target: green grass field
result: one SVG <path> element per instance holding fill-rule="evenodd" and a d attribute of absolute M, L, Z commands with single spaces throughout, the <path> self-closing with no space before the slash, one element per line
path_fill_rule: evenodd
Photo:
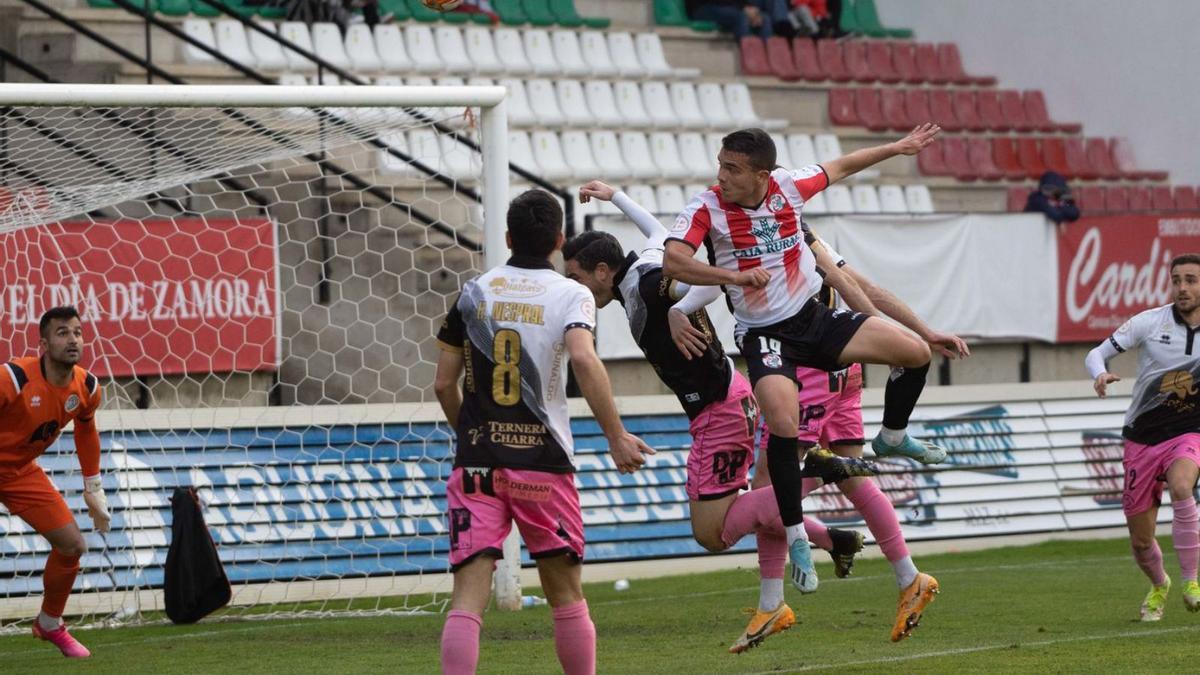
<path fill-rule="evenodd" d="M 1136 622 L 1137 610 L 1148 585 L 1132 560 L 1125 540 L 1055 542 L 1033 546 L 928 556 L 916 560 L 922 569 L 938 577 L 943 589 L 912 638 L 897 645 L 888 641 L 896 594 L 890 568 L 881 558 L 859 562 L 851 579 L 835 580 L 830 564 L 821 564 L 822 584 L 819 593 L 803 598 L 789 590 L 789 602 L 798 614 L 798 626 L 737 657 L 725 650 L 746 624 L 741 609 L 757 600 L 756 571 L 739 570 L 632 581 L 631 590 L 616 593 L 610 584 L 588 584 L 587 593 L 599 639 L 599 673 L 762 673 L 822 671 L 857 672 L 1119 672 L 1190 669 L 1200 632 L 1200 615 L 1186 612 L 1179 594 L 1178 569 L 1168 541 L 1161 542 L 1169 571 L 1176 581 L 1164 620 L 1154 625 Z M 0 637 L 0 672 L 165 673 L 300 673 L 437 673 L 442 615 L 211 623 L 188 627 L 154 626 L 77 632 L 95 654 L 88 662 L 67 662 L 51 647 L 25 635 Z M 557 673 L 549 608 L 538 607 L 511 614 L 490 611 L 485 617 L 480 673 Z"/>

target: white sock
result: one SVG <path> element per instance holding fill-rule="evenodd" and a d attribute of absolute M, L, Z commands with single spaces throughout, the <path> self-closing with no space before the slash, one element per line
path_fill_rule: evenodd
<path fill-rule="evenodd" d="M 903 442 L 906 435 L 906 428 L 898 430 L 891 429 L 886 427 L 881 427 L 880 435 L 884 441 L 889 445 L 896 446 Z"/>
<path fill-rule="evenodd" d="M 789 548 L 791 547 L 792 543 L 798 540 L 808 541 L 807 535 L 803 523 L 798 524 L 785 527 L 786 537 Z"/>
<path fill-rule="evenodd" d="M 770 612 L 777 608 L 784 600 L 784 587 L 782 578 L 777 579 L 763 578 L 760 581 L 760 593 L 759 610 L 765 612 Z"/>
<path fill-rule="evenodd" d="M 55 630 L 62 625 L 62 621 L 60 617 L 52 617 L 43 612 L 40 612 L 37 618 L 40 628 L 46 631 L 51 631 Z"/>
<path fill-rule="evenodd" d="M 911 556 L 905 556 L 904 558 L 891 562 L 897 581 L 898 587 L 902 589 L 906 588 L 913 583 L 919 573 L 917 568 L 913 562 Z"/>

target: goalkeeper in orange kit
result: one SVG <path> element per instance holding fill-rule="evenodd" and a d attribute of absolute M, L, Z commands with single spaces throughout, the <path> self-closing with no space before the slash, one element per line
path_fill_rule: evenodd
<path fill-rule="evenodd" d="M 103 533 L 109 530 L 110 518 L 100 476 L 100 441 L 93 417 L 101 402 L 101 389 L 97 378 L 77 365 L 84 345 L 80 316 L 73 307 L 58 307 L 48 310 L 39 321 L 41 355 L 17 358 L 0 366 L 0 500 L 10 513 L 21 518 L 49 542 L 52 548 L 43 573 L 44 595 L 41 611 L 33 627 L 34 635 L 57 646 L 65 657 L 80 658 L 91 656 L 89 651 L 69 634 L 61 617 L 87 546 L 67 503 L 35 460 L 55 441 L 66 424 L 74 420 L 74 441 L 84 479 L 84 497 L 95 529 Z"/>

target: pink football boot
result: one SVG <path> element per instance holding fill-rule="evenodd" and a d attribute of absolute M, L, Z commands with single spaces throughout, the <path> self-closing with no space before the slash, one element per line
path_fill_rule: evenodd
<path fill-rule="evenodd" d="M 43 630 L 36 620 L 33 625 L 33 633 L 35 637 L 53 643 L 62 653 L 65 658 L 86 658 L 91 656 L 90 651 L 70 635 L 65 624 L 60 625 L 57 629 L 49 631 Z"/>

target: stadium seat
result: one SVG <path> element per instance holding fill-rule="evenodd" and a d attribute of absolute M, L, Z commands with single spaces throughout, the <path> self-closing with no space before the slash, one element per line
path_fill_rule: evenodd
<path fill-rule="evenodd" d="M 637 83 L 626 80 L 620 80 L 614 83 L 614 94 L 617 102 L 617 106 L 625 121 L 624 126 L 641 128 L 650 127 L 652 123 L 644 105 L 640 88 Z"/>
<path fill-rule="evenodd" d="M 585 31 L 580 34 L 580 46 L 584 60 L 590 67 L 595 77 L 612 77 L 617 75 L 618 71 L 613 61 L 608 48 L 608 43 L 603 33 L 592 31 Z"/>
<path fill-rule="evenodd" d="M 702 129 L 710 126 L 710 119 L 705 116 L 707 103 L 702 107 L 700 94 L 691 82 L 673 82 L 670 86 L 670 101 L 679 125 L 691 129 Z M 723 105 L 721 109 L 713 110 L 714 114 L 721 114 L 724 109 Z"/>
<path fill-rule="evenodd" d="M 952 43 L 942 43 L 937 46 L 937 53 L 940 71 L 947 77 L 949 81 L 958 84 L 966 85 L 970 84 L 982 86 L 993 86 L 996 82 L 996 78 L 988 76 L 972 76 L 965 73 L 961 58 L 961 54 L 956 44 Z"/>
<path fill-rule="evenodd" d="M 850 190 L 847 186 L 835 184 L 823 191 L 823 193 L 829 212 L 834 214 L 851 213 L 855 213 L 854 202 Z"/>
<path fill-rule="evenodd" d="M 674 134 L 666 132 L 655 132 L 650 135 L 648 140 L 652 156 L 655 164 L 659 170 L 659 176 L 672 180 L 681 180 L 690 177 L 691 173 L 683 163 L 679 149 Z"/>
<path fill-rule="evenodd" d="M 847 82 L 852 79 L 846 68 L 843 53 L 842 44 L 835 40 L 817 40 L 817 52 L 818 62 L 823 73 L 830 79 L 836 82 Z"/>
<path fill-rule="evenodd" d="M 509 143 L 509 162 L 534 174 L 540 174 L 541 170 L 536 159 L 528 132 L 515 130 L 511 130 L 508 135 Z M 512 174 L 512 180 L 517 181 L 523 180 L 516 174 Z"/>
<path fill-rule="evenodd" d="M 1044 163 L 1047 170 L 1052 171 L 1071 179 L 1077 178 L 1066 157 L 1066 145 L 1064 139 L 1060 137 L 1047 137 L 1042 139 L 1042 151 Z"/>
<path fill-rule="evenodd" d="M 590 80 L 584 83 L 584 91 L 588 106 L 594 117 L 598 126 L 602 128 L 615 128 L 624 125 L 625 121 L 617 107 L 613 92 L 612 86 L 609 82 L 602 80 Z"/>
<path fill-rule="evenodd" d="M 659 209 L 661 213 L 674 215 L 680 213 L 686 206 L 686 198 L 681 186 L 673 184 L 663 184 L 656 187 L 655 194 Z"/>
<path fill-rule="evenodd" d="M 968 156 L 974 173 L 982 179 L 991 181 L 1003 179 L 1005 174 L 994 162 L 992 145 L 988 138 L 980 137 L 972 137 L 967 140 Z"/>
<path fill-rule="evenodd" d="M 772 74 L 770 65 L 768 61 L 765 41 L 757 35 L 747 35 L 739 41 L 739 65 L 742 76 L 767 76 Z"/>
<path fill-rule="evenodd" d="M 1106 180 L 1114 180 L 1121 177 L 1121 172 L 1116 166 L 1108 143 L 1102 138 L 1089 138 L 1086 142 L 1086 156 L 1093 168 L 1100 177 Z M 1110 201 L 1110 210 L 1117 210 L 1113 207 Z"/>
<path fill-rule="evenodd" d="M 987 127 L 980 117 L 976 103 L 976 95 L 974 91 L 968 90 L 955 90 L 952 95 L 952 102 L 955 115 L 964 129 L 975 132 L 984 131 Z"/>
<path fill-rule="evenodd" d="M 711 158 L 713 168 L 711 172 L 715 180 L 716 170 L 716 159 L 721 149 L 721 143 L 722 139 L 725 134 L 720 132 L 712 132 L 705 134 L 705 141 L 707 156 Z"/>
<path fill-rule="evenodd" d="M 229 19 L 223 19 L 215 22 L 214 33 L 216 47 L 223 55 L 238 63 L 251 68 L 255 68 L 259 66 L 257 59 L 250 48 L 246 29 L 240 21 Z"/>
<path fill-rule="evenodd" d="M 521 0 L 522 7 L 529 21 L 532 25 L 541 27 L 552 26 L 557 23 L 557 18 L 549 5 L 547 0 Z"/>
<path fill-rule="evenodd" d="M 308 25 L 302 22 L 286 21 L 280 24 L 279 33 L 280 37 L 298 47 L 311 53 L 315 51 L 309 30 Z M 307 57 L 302 55 L 298 52 L 285 48 L 285 56 L 288 62 L 288 68 L 293 71 L 308 72 L 316 70 L 316 64 Z"/>
<path fill-rule="evenodd" d="M 559 24 L 565 26 L 575 26 L 582 25 L 590 28 L 599 29 L 608 28 L 612 21 L 605 17 L 580 16 L 574 5 L 574 0 L 549 0 L 549 5 Z"/>
<path fill-rule="evenodd" d="M 1016 138 L 1018 160 L 1026 173 L 1027 177 L 1036 180 L 1047 171 L 1039 139 L 1032 137 L 1020 137 Z"/>
<path fill-rule="evenodd" d="M 964 127 L 956 115 L 949 89 L 934 89 L 929 91 L 929 106 L 933 121 L 947 131 L 958 131 Z"/>
<path fill-rule="evenodd" d="M 689 176 L 695 178 L 709 178 L 716 174 L 716 156 L 710 156 L 703 137 L 700 133 L 692 132 L 680 133 L 676 142 L 680 152 L 682 162 L 689 172 Z"/>
<path fill-rule="evenodd" d="M 565 74 L 569 76 L 584 77 L 591 75 L 591 67 L 584 61 L 577 32 L 566 30 L 559 30 L 551 33 L 551 40 L 554 56 Z"/>
<path fill-rule="evenodd" d="M 792 51 L 796 70 L 802 79 L 807 81 L 818 82 L 828 79 L 820 64 L 817 54 L 816 46 L 813 40 L 805 37 L 792 40 Z"/>
<path fill-rule="evenodd" d="M 549 33 L 541 29 L 531 29 L 523 31 L 523 45 L 526 57 L 532 67 L 534 74 L 543 76 L 550 75 L 558 75 L 562 73 L 562 68 L 555 59 Z"/>
<path fill-rule="evenodd" d="M 882 210 L 878 193 L 873 185 L 859 184 L 852 186 L 851 191 L 854 211 L 857 213 L 868 214 L 879 214 Z"/>
<path fill-rule="evenodd" d="M 847 13 L 847 9 L 853 8 L 854 21 L 859 30 L 873 37 L 880 38 L 890 37 L 907 39 L 912 37 L 913 30 L 905 28 L 886 28 L 880 22 L 874 0 L 856 0 L 856 2 L 844 5 L 843 16 Z"/>
<path fill-rule="evenodd" d="M 595 126 L 596 121 L 588 106 L 582 85 L 578 80 L 560 80 L 555 83 L 555 90 L 559 106 L 562 111 L 566 125 L 572 127 L 588 127 Z"/>
<path fill-rule="evenodd" d="M 812 137 L 807 134 L 791 134 L 787 136 L 788 150 L 793 166 L 788 168 L 800 168 L 817 163 L 817 156 L 815 146 Z M 715 163 L 715 155 L 712 161 Z"/>
<path fill-rule="evenodd" d="M 408 152 L 412 158 L 440 173 L 445 173 L 446 169 L 442 157 L 442 151 L 438 134 L 428 127 L 420 127 L 408 130 Z M 410 167 L 405 173 L 418 174 L 417 170 Z"/>
<path fill-rule="evenodd" d="M 882 113 L 887 124 L 893 131 L 909 131 L 917 124 L 909 116 L 903 90 L 889 87 L 880 91 Z"/>
<path fill-rule="evenodd" d="M 794 168 L 795 164 L 791 158 L 785 134 L 777 132 L 772 132 L 770 136 L 776 148 L 776 164 L 786 168 Z"/>
<path fill-rule="evenodd" d="M 892 56 L 892 46 L 888 41 L 873 40 L 868 42 L 866 46 L 867 56 L 867 65 L 872 75 L 882 82 L 888 84 L 898 83 L 902 80 L 902 76 L 895 68 Z"/>
<path fill-rule="evenodd" d="M 909 185 L 905 187 L 905 199 L 910 213 L 934 213 L 934 208 L 930 191 L 926 185 L 918 184 L 916 185 Z"/>
<path fill-rule="evenodd" d="M 654 177 L 659 171 L 650 152 L 650 147 L 645 133 L 632 131 L 625 131 L 618 134 L 621 154 L 630 167 L 630 173 L 634 178 L 647 179 Z"/>
<path fill-rule="evenodd" d="M 946 165 L 944 157 L 944 138 L 933 142 L 917 155 L 917 161 L 918 169 L 924 176 L 947 176 L 952 175 Z"/>
<path fill-rule="evenodd" d="M 463 39 L 466 56 L 474 66 L 474 72 L 482 74 L 497 74 L 504 71 L 504 67 L 497 54 L 492 37 L 492 32 L 489 28 L 477 25 L 464 28 Z"/>
<path fill-rule="evenodd" d="M 687 15 L 684 0 L 653 0 L 653 7 L 654 17 L 656 25 L 689 27 L 696 23 L 708 24 L 704 27 L 707 31 L 716 30 L 716 25 L 709 22 L 693 22 Z"/>
<path fill-rule="evenodd" d="M 1148 180 L 1159 181 L 1166 180 L 1168 173 L 1161 171 L 1146 171 L 1138 168 L 1132 145 L 1127 138 L 1114 138 L 1110 143 L 1111 153 L 1115 167 L 1122 172 L 1124 178 L 1134 180 Z"/>
<path fill-rule="evenodd" d="M 915 63 L 917 72 L 923 81 L 938 84 L 943 84 L 949 81 L 949 77 L 942 72 L 935 45 L 928 43 L 922 43 L 915 46 Z"/>
<path fill-rule="evenodd" d="M 980 175 L 975 170 L 970 160 L 966 139 L 961 136 L 948 136 L 943 141 L 943 157 L 947 170 L 955 177 L 961 180 L 972 181 L 979 179 Z"/>
<path fill-rule="evenodd" d="M 996 166 L 1004 173 L 1005 177 L 1011 180 L 1021 179 L 1026 176 L 1026 172 L 1019 159 L 1013 138 L 1005 137 L 994 137 L 992 140 L 993 160 Z"/>
<path fill-rule="evenodd" d="M 382 63 L 376 49 L 374 39 L 370 27 L 365 24 L 353 24 L 348 27 L 344 39 L 344 47 L 351 64 L 351 69 L 360 72 L 377 72 L 382 70 Z"/>
<path fill-rule="evenodd" d="M 1065 151 L 1067 163 L 1071 170 L 1071 174 L 1078 179 L 1089 180 L 1094 180 L 1099 177 L 1097 172 L 1088 159 L 1083 139 L 1075 136 L 1065 139 Z"/>
<path fill-rule="evenodd" d="M 844 126 L 863 126 L 857 110 L 854 90 L 838 87 L 828 90 L 828 114 L 832 124 Z"/>
<path fill-rule="evenodd" d="M 396 73 L 412 71 L 414 67 L 406 49 L 402 33 L 397 25 L 391 24 L 381 24 L 374 27 L 375 41 L 384 71 Z"/>
<path fill-rule="evenodd" d="M 1176 186 L 1173 194 L 1176 210 L 1183 211 L 1197 211 L 1200 207 L 1200 202 L 1198 202 L 1196 189 L 1190 186 Z"/>
<path fill-rule="evenodd" d="M 531 135 L 531 142 L 534 154 L 541 169 L 543 177 L 549 180 L 563 180 L 572 177 L 574 172 L 563 155 L 561 143 L 557 133 L 550 131 L 534 131 Z"/>
<path fill-rule="evenodd" d="M 914 126 L 928 122 L 935 121 L 930 107 L 928 94 L 925 89 L 914 89 L 905 90 L 905 106 L 907 110 L 909 119 Z"/>
<path fill-rule="evenodd" d="M 463 32 L 456 26 L 438 26 L 434 32 L 434 37 L 436 49 L 444 68 L 448 72 L 458 74 L 469 74 L 477 72 L 463 38 Z"/>
<path fill-rule="evenodd" d="M 631 184 L 624 190 L 631 200 L 640 205 L 652 214 L 660 213 L 654 188 L 651 186 L 643 184 Z"/>
<path fill-rule="evenodd" d="M 977 110 L 980 120 L 987 130 L 996 131 L 1006 131 L 1011 129 L 1011 125 L 1007 120 L 1001 108 L 999 93 L 994 90 L 978 91 L 976 98 Z"/>
<path fill-rule="evenodd" d="M 795 81 L 801 79 L 800 73 L 796 67 L 795 60 L 787 39 L 780 36 L 773 36 L 765 41 L 766 57 L 770 73 L 785 81 Z"/>
<path fill-rule="evenodd" d="M 413 61 L 414 69 L 419 72 L 430 73 L 440 72 L 444 69 L 442 61 L 437 51 L 433 31 L 430 26 L 422 24 L 410 24 L 404 27 L 404 34 L 407 53 Z"/>
<path fill-rule="evenodd" d="M 510 28 L 499 28 L 492 33 L 495 45 L 495 50 L 505 72 L 515 75 L 521 75 L 531 73 L 533 68 L 526 56 L 521 37 L 517 30 Z"/>
<path fill-rule="evenodd" d="M 866 42 L 856 40 L 844 42 L 843 51 L 843 57 L 847 72 L 852 79 L 857 82 L 868 83 L 874 82 L 879 79 L 873 72 L 868 61 Z"/>
<path fill-rule="evenodd" d="M 183 21 L 182 29 L 186 35 L 207 46 L 216 49 L 216 41 L 212 25 L 207 19 L 188 18 Z M 183 54 L 185 62 L 190 64 L 209 63 L 216 63 L 216 58 L 190 44 L 184 43 L 183 48 Z"/>
<path fill-rule="evenodd" d="M 1176 209 L 1174 198 L 1170 186 L 1153 186 L 1151 189 L 1151 205 L 1153 210 L 1158 211 L 1175 211 Z"/>
<path fill-rule="evenodd" d="M 1105 190 L 1102 186 L 1085 186 L 1076 192 L 1076 199 L 1077 205 L 1084 214 L 1098 214 L 1107 212 L 1107 207 L 1105 197 Z"/>
<path fill-rule="evenodd" d="M 405 177 L 410 177 L 416 175 L 416 170 L 407 162 L 385 151 L 379 150 L 378 157 L 380 170 L 386 174 Z M 390 147 L 405 155 L 412 156 L 407 134 L 403 132 L 395 132 L 381 139 Z"/>
<path fill-rule="evenodd" d="M 1010 186 L 1007 191 L 1006 203 L 1008 212 L 1023 212 L 1029 195 L 1031 191 L 1028 186 Z"/>
<path fill-rule="evenodd" d="M 556 128 L 565 125 L 565 117 L 558 104 L 554 86 L 548 79 L 532 79 L 525 82 L 526 92 L 539 127 Z"/>
<path fill-rule="evenodd" d="M 764 119 L 759 117 L 753 109 L 750 93 L 746 83 L 737 82 L 724 85 L 724 94 L 727 107 L 736 124 L 743 127 L 750 127 L 757 126 L 769 131 L 773 129 L 785 128 L 788 124 L 787 120 L 775 119 Z"/>
<path fill-rule="evenodd" d="M 609 52 L 620 76 L 625 77 L 631 77 L 638 78 L 646 76 L 647 72 L 645 68 L 638 59 L 637 51 L 631 34 L 627 32 L 613 32 L 608 34 L 608 42 Z"/>
<path fill-rule="evenodd" d="M 493 9 L 502 23 L 507 26 L 520 26 L 529 23 L 529 18 L 524 9 L 520 0 L 492 0 L 491 4 Z"/>
<path fill-rule="evenodd" d="M 815 194 L 803 204 L 803 213 L 809 215 L 820 215 L 829 213 L 829 209 L 824 192 Z"/>
<path fill-rule="evenodd" d="M 882 110 L 879 89 L 867 87 L 863 87 L 854 90 L 854 104 L 862 125 L 873 131 L 887 131 L 889 125 Z"/>
<path fill-rule="evenodd" d="M 892 64 L 901 81 L 910 84 L 919 84 L 925 82 L 925 78 L 917 65 L 916 56 L 916 44 L 908 42 L 899 42 L 892 45 Z"/>
<path fill-rule="evenodd" d="M 473 151 L 447 134 L 441 134 L 439 139 L 442 156 L 443 172 L 454 179 L 470 181 L 479 179 L 482 173 L 482 161 L 480 153 Z"/>
<path fill-rule="evenodd" d="M 880 212 L 890 214 L 902 214 L 908 212 L 908 208 L 905 198 L 903 188 L 898 185 L 881 185 L 878 189 Z"/>
<path fill-rule="evenodd" d="M 634 39 L 638 59 L 645 68 L 649 77 L 666 78 L 674 77 L 677 73 L 666 60 L 660 36 L 653 32 L 638 33 Z"/>
<path fill-rule="evenodd" d="M 1033 130 L 1034 126 L 1028 119 L 1020 92 L 1013 90 L 1001 90 L 999 94 L 1001 110 L 1005 120 L 1011 128 L 1017 131 L 1024 132 Z"/>
<path fill-rule="evenodd" d="M 730 115 L 730 111 L 725 105 L 725 90 L 721 89 L 721 85 L 714 82 L 707 82 L 696 86 L 696 96 L 700 102 L 700 110 L 711 129 L 727 129 L 733 125 L 733 119 Z"/>
<path fill-rule="evenodd" d="M 818 162 L 827 162 L 841 157 L 843 154 L 838 137 L 833 134 L 818 134 L 814 136 L 814 146 L 816 157 Z"/>
<path fill-rule="evenodd" d="M 1148 211 L 1152 209 L 1152 199 L 1150 187 L 1144 186 L 1136 186 L 1129 188 L 1129 193 L 1128 207 L 1130 211 Z"/>
<path fill-rule="evenodd" d="M 254 55 L 260 69 L 270 71 L 287 69 L 288 63 L 281 45 L 269 37 L 255 30 L 248 30 L 248 42 L 250 50 Z M 276 29 L 275 24 L 268 21 L 258 21 L 258 25 L 273 33 Z"/>
<path fill-rule="evenodd" d="M 661 81 L 648 81 L 642 84 L 642 98 L 653 127 L 670 128 L 679 126 L 679 118 L 676 116 L 666 84 Z"/>
<path fill-rule="evenodd" d="M 1129 198 L 1129 188 L 1122 186 L 1108 186 L 1106 190 L 1105 198 L 1108 211 L 1112 213 L 1121 213 L 1130 211 Z"/>
<path fill-rule="evenodd" d="M 1043 92 L 1039 90 L 1026 90 L 1022 96 L 1027 119 L 1041 131 L 1060 131 L 1073 134 L 1081 131 L 1082 125 L 1078 123 L 1054 123 L 1049 116 Z"/>
<path fill-rule="evenodd" d="M 507 110 L 510 123 L 515 126 L 531 126 L 537 123 L 537 119 L 529 102 L 529 98 L 523 81 L 518 79 L 500 79 L 498 84 L 507 88 L 508 92 L 506 99 Z"/>
<path fill-rule="evenodd" d="M 591 148 L 590 140 L 586 132 L 578 130 L 572 130 L 561 133 L 561 145 L 564 157 L 573 171 L 576 178 L 582 181 L 590 180 L 603 177 L 602 170 L 596 161 Z"/>
<path fill-rule="evenodd" d="M 316 22 L 311 25 L 310 30 L 315 53 L 328 63 L 339 68 L 348 69 L 353 66 L 345 50 L 345 46 L 340 29 L 336 24 L 327 22 Z"/>

